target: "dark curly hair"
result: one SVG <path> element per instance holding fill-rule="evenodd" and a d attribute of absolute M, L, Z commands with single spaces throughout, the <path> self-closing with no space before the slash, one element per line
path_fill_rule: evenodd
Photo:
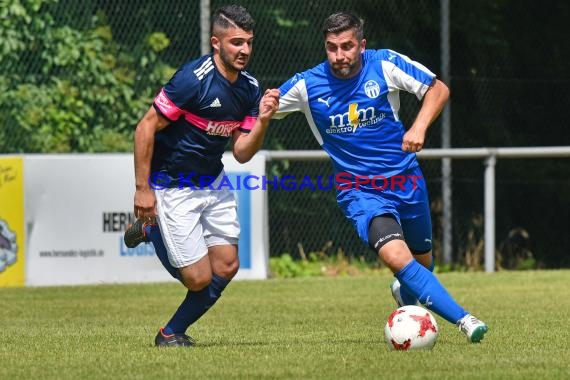
<path fill-rule="evenodd" d="M 354 29 L 355 35 L 358 40 L 362 40 L 364 36 L 363 28 L 364 22 L 359 16 L 354 13 L 346 11 L 342 11 L 333 14 L 326 18 L 323 24 L 323 34 L 325 38 L 330 33 L 337 34 L 346 31 L 350 29 Z"/>
<path fill-rule="evenodd" d="M 233 4 L 235 5 L 228 5 L 218 8 L 214 13 L 212 19 L 212 32 L 217 27 L 222 29 L 235 28 L 239 28 L 248 32 L 254 30 L 255 25 L 255 21 L 246 9 L 242 6 Z"/>

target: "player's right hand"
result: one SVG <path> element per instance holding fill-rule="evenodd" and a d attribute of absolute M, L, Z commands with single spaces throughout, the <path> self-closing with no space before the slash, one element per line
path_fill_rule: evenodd
<path fill-rule="evenodd" d="M 146 218 L 157 217 L 156 208 L 156 197 L 154 191 L 150 188 L 147 189 L 137 189 L 135 193 L 134 200 L 134 214 L 137 219 Z"/>
<path fill-rule="evenodd" d="M 259 109 L 259 118 L 263 120 L 268 120 L 274 115 L 278 108 L 279 104 L 279 98 L 280 94 L 278 89 L 267 89 L 264 94 L 260 102 Z"/>

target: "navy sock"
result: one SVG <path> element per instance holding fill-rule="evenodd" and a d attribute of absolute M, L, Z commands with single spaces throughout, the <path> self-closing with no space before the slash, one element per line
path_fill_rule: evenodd
<path fill-rule="evenodd" d="M 158 225 L 154 225 L 145 227 L 145 231 L 147 238 L 153 245 L 155 249 L 155 252 L 160 261 L 165 268 L 174 278 L 179 279 L 179 274 L 177 268 L 173 267 L 168 260 L 168 256 L 167 251 L 162 238 Z"/>
<path fill-rule="evenodd" d="M 449 294 L 433 274 L 415 260 L 413 260 L 395 275 L 402 285 L 406 287 L 410 293 L 414 295 L 420 302 L 424 306 L 433 311 L 448 321 L 454 324 L 463 317 L 468 314 Z"/>
<path fill-rule="evenodd" d="M 415 305 L 417 300 L 417 299 L 411 292 L 404 284 L 399 284 L 401 285 L 400 292 L 401 297 L 404 304 L 405 305 Z M 431 272 L 433 273 L 435 265 L 433 257 L 430 265 L 427 269 Z"/>
<path fill-rule="evenodd" d="M 210 309 L 214 305 L 221 295 L 223 291 L 230 281 L 213 273 L 211 283 L 202 290 L 195 292 L 189 290 L 185 298 L 164 329 L 164 334 L 184 333 L 192 323 L 196 321 Z"/>

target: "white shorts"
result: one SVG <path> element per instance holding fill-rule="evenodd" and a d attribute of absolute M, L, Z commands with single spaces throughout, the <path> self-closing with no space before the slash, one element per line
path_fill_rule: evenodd
<path fill-rule="evenodd" d="M 168 257 L 171 265 L 177 268 L 185 267 L 198 261 L 208 253 L 208 247 L 219 245 L 233 244 L 237 245 L 240 233 L 240 228 L 237 213 L 237 205 L 235 196 L 228 188 L 223 186 L 218 191 L 216 185 L 226 174 L 222 171 L 212 186 L 214 190 L 198 190 L 187 187 L 181 188 L 168 188 L 155 191 L 157 203 L 158 224 L 159 224 L 163 240 L 168 252 Z"/>

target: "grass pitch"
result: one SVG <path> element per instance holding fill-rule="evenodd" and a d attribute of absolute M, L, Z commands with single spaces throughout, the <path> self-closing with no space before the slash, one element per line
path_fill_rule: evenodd
<path fill-rule="evenodd" d="M 480 273 L 447 273 L 437 275 L 454 297 L 469 310 L 489 324 L 490 330 L 481 344 L 469 344 L 456 327 L 436 316 L 440 329 L 439 339 L 433 350 L 425 352 L 390 352 L 383 340 L 383 329 L 386 318 L 395 307 L 388 288 L 391 278 L 388 274 L 351 277 L 232 282 L 218 303 L 189 332 L 199 343 L 193 348 L 157 349 L 152 344 L 158 328 L 166 322 L 186 293 L 179 284 L 104 285 L 71 287 L 0 289 L 0 379 L 518 379 L 570 379 L 570 271 L 551 271 Z"/>

